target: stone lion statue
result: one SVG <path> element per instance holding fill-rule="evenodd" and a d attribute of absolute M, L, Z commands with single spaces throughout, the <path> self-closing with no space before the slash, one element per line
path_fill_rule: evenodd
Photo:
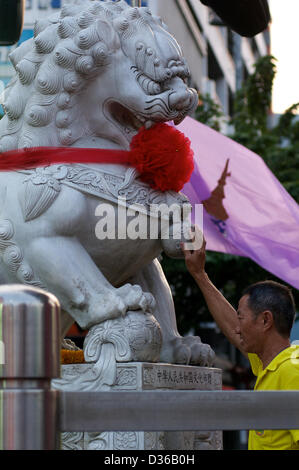
<path fill-rule="evenodd" d="M 120 196 L 126 199 L 126 204 L 139 204 L 147 209 L 152 202 L 170 204 L 175 202 L 181 206 L 189 202 L 180 194 L 172 191 L 160 192 L 141 181 L 134 169 L 118 164 L 67 164 L 4 172 L 0 172 L 0 199 L 1 209 L 0 232 L 0 283 L 22 283 L 44 289 L 56 295 L 61 304 L 61 337 L 65 336 L 71 325 L 76 322 L 84 329 L 125 318 L 133 312 L 142 316 L 148 315 L 159 325 L 162 341 L 157 360 L 174 363 L 209 365 L 213 356 L 210 346 L 202 344 L 199 337 L 181 337 L 177 330 L 174 307 L 171 292 L 158 260 L 162 251 L 171 256 L 180 256 L 178 240 L 147 239 L 99 239 L 95 232 L 99 205 L 109 203 L 117 210 L 117 201 Z M 147 8 L 132 8 L 124 1 L 79 0 L 68 3 L 55 15 L 36 23 L 33 37 L 11 52 L 10 58 L 15 70 L 15 75 L 5 91 L 3 106 L 6 114 L 0 122 L 0 151 L 38 147 L 66 147 L 129 150 L 131 140 L 141 127 L 150 128 L 156 123 L 172 121 L 179 124 L 197 105 L 197 92 L 187 86 L 188 68 L 176 41 L 167 31 L 161 20 L 153 16 Z"/>

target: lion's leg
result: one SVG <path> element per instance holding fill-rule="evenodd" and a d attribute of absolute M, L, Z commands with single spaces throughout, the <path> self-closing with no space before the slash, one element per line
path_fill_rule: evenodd
<path fill-rule="evenodd" d="M 103 275 L 84 248 L 75 237 L 64 237 L 54 236 L 52 237 L 42 237 L 34 239 L 26 247 L 26 259 L 33 267 L 42 284 L 59 299 L 62 309 L 68 313 L 83 329 L 87 329 L 94 325 L 106 320 L 118 317 L 125 314 L 128 309 L 147 308 L 146 300 L 139 286 L 133 286 L 129 289 L 125 286 L 116 290 Z M 66 318 L 62 325 L 64 332 L 71 322 Z"/>
<path fill-rule="evenodd" d="M 192 337 L 182 337 L 178 332 L 174 304 L 171 291 L 159 261 L 155 260 L 142 270 L 137 276 L 133 278 L 133 281 L 138 283 L 143 289 L 149 291 L 154 297 L 156 302 L 156 306 L 153 312 L 161 327 L 163 338 L 163 344 L 161 354 L 161 361 L 170 363 L 187 364 L 189 363 L 203 365 L 209 365 L 213 362 L 214 354 L 209 345 L 203 344 L 198 336 Z"/>

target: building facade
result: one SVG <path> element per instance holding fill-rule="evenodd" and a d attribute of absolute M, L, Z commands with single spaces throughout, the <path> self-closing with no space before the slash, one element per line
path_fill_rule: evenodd
<path fill-rule="evenodd" d="M 270 37 L 269 30 L 252 38 L 244 38 L 233 32 L 222 24 L 221 20 L 212 10 L 205 6 L 198 0 L 148 0 L 149 6 L 154 13 L 163 18 L 169 29 L 175 36 L 182 47 L 185 56 L 191 70 L 192 84 L 200 93 L 204 94 L 208 93 L 214 101 L 218 102 L 226 115 L 231 115 L 234 95 L 241 85 L 245 77 L 252 73 L 254 64 L 258 58 L 268 54 L 270 50 Z"/>

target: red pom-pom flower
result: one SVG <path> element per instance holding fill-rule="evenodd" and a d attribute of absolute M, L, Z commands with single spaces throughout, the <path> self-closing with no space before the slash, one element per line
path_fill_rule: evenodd
<path fill-rule="evenodd" d="M 184 134 L 168 124 L 157 124 L 152 128 L 147 130 L 143 127 L 132 140 L 128 164 L 136 168 L 140 175 L 140 179 L 149 184 L 155 189 L 162 191 L 174 190 L 178 193 L 189 180 L 194 169 L 194 153 L 191 148 L 191 142 Z"/>

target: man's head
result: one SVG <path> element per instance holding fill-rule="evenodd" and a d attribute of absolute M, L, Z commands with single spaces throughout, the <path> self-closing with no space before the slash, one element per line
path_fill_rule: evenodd
<path fill-rule="evenodd" d="M 288 287 L 273 281 L 264 281 L 252 285 L 245 289 L 239 303 L 238 313 L 239 321 L 239 332 L 244 349 L 248 352 L 257 352 L 262 343 L 266 333 L 274 332 L 283 338 L 288 340 L 295 317 L 295 305 L 292 293 Z"/>

